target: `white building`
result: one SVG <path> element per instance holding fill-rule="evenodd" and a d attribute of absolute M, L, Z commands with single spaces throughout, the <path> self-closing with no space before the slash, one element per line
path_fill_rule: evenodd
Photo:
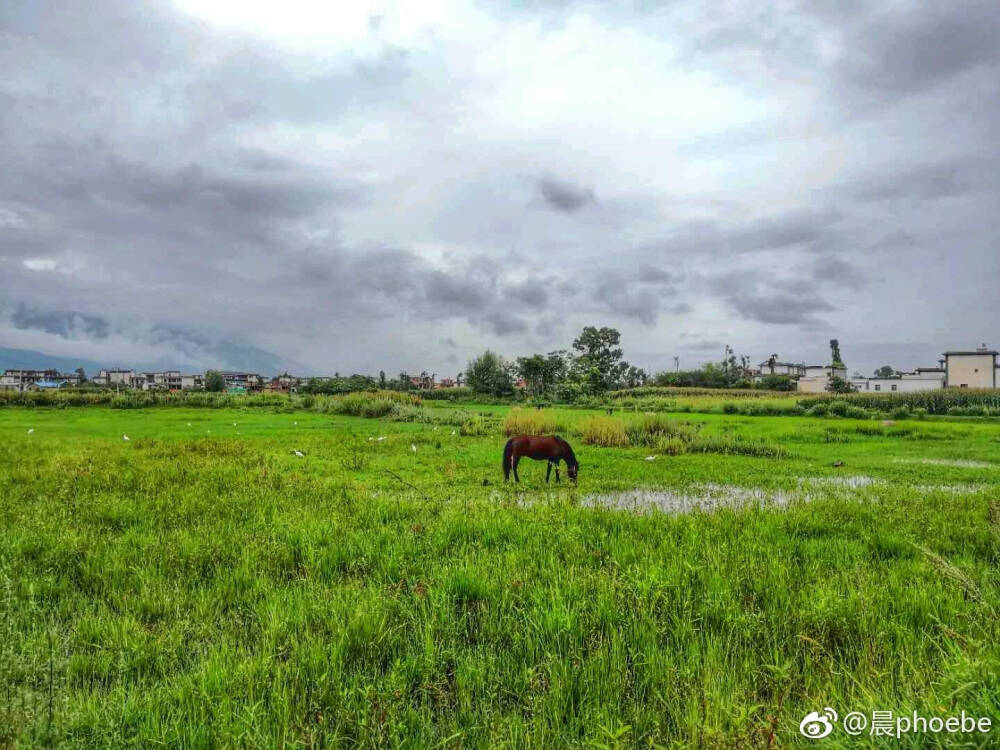
<path fill-rule="evenodd" d="M 984 343 L 974 351 L 950 351 L 944 353 L 945 363 L 945 387 L 962 388 L 996 388 L 998 383 L 998 368 L 997 361 L 998 351 L 988 349 Z"/>
<path fill-rule="evenodd" d="M 805 365 L 802 363 L 795 363 L 779 361 L 776 354 L 765 361 L 760 363 L 757 370 L 753 373 L 752 378 L 755 383 L 760 383 L 770 376 L 784 376 L 792 378 L 797 378 L 803 375 L 805 371 Z"/>
<path fill-rule="evenodd" d="M 902 373 L 889 377 L 878 377 L 866 378 L 856 375 L 848 381 L 859 392 L 909 392 L 950 388 L 971 388 L 990 389 L 1000 387 L 1000 363 L 998 359 L 999 351 L 988 349 L 984 344 L 973 351 L 945 351 L 939 367 L 927 367 L 917 368 L 912 372 Z M 797 382 L 798 390 L 805 392 L 826 392 L 832 377 L 840 377 L 846 380 L 846 369 L 823 366 L 807 366 L 803 375 Z"/>
<path fill-rule="evenodd" d="M 909 392 L 940 389 L 944 387 L 944 370 L 940 368 L 918 368 L 912 373 L 901 373 L 895 376 L 887 377 L 859 378 L 852 378 L 850 382 L 859 392 Z"/>
<path fill-rule="evenodd" d="M 841 365 L 836 366 L 832 365 L 825 365 L 805 366 L 803 375 L 797 380 L 797 390 L 805 392 L 825 392 L 832 379 L 836 377 L 846 380 L 848 379 L 846 366 Z"/>

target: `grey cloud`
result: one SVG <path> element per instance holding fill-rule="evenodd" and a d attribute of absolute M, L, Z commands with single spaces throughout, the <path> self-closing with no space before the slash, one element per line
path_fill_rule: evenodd
<path fill-rule="evenodd" d="M 552 178 L 547 177 L 539 180 L 538 185 L 541 195 L 547 205 L 554 210 L 565 213 L 573 213 L 596 200 L 592 189 L 579 187 L 570 183 Z"/>
<path fill-rule="evenodd" d="M 15 328 L 23 330 L 36 330 L 66 338 L 87 338 L 104 339 L 109 335 L 110 327 L 108 322 L 100 317 L 74 312 L 29 310 L 23 303 L 11 313 L 10 320 Z"/>
<path fill-rule="evenodd" d="M 659 267 L 648 264 L 642 264 L 639 269 L 636 276 L 637 280 L 649 283 L 674 285 L 679 282 L 682 278 L 680 274 L 670 272 Z"/>
<path fill-rule="evenodd" d="M 783 325 L 815 322 L 815 316 L 817 312 L 831 311 L 835 308 L 820 297 L 795 295 L 779 293 L 773 294 L 745 294 L 737 292 L 728 297 L 728 301 L 741 316 L 764 323 Z"/>
<path fill-rule="evenodd" d="M 409 51 L 388 45 L 392 23 L 376 24 L 370 39 L 334 50 L 288 52 L 283 43 L 186 18 L 165 0 L 144 3 L 0 2 L 0 230 L 0 333 L 26 348 L 100 345 L 119 340 L 183 361 L 303 362 L 332 369 L 414 367 L 419 361 L 505 337 L 504 346 L 565 345 L 577 326 L 598 321 L 621 327 L 626 347 L 658 348 L 671 320 L 697 309 L 701 338 L 716 344 L 729 322 L 741 321 L 741 335 L 789 351 L 803 327 L 819 328 L 835 306 L 845 339 L 888 338 L 906 329 L 940 331 L 944 342 L 988 338 L 1000 310 L 991 282 L 1000 272 L 997 244 L 1000 188 L 1000 47 L 993 3 L 872 5 L 858 2 L 662 4 L 623 7 L 576 1 L 518 12 L 540 14 L 544 35 L 519 37 L 524 55 L 550 58 L 549 34 L 581 34 L 569 18 L 596 20 L 611 41 L 643 43 L 642 82 L 670 90 L 685 75 L 711 80 L 738 105 L 700 121 L 603 111 L 589 100 L 620 94 L 597 77 L 575 80 L 579 67 L 568 57 L 563 75 L 569 100 L 517 111 L 516 96 L 532 83 L 516 65 L 483 76 L 477 51 L 431 32 Z M 628 76 L 636 62 L 611 43 L 579 52 Z M 493 5 L 492 21 L 502 46 L 511 10 Z M 594 187 L 567 175 L 601 175 L 599 210 Z"/>
<path fill-rule="evenodd" d="M 861 268 L 842 259 L 832 256 L 827 256 L 817 259 L 813 264 L 811 270 L 813 278 L 820 283 L 836 284 L 859 290 L 866 285 L 867 280 Z"/>
<path fill-rule="evenodd" d="M 249 343 L 233 340 L 215 339 L 196 331 L 160 325 L 145 328 L 134 325 L 118 326 L 101 317 L 81 313 L 27 308 L 24 304 L 16 306 L 7 316 L 0 316 L 0 333 L 7 322 L 17 331 L 33 331 L 92 346 L 89 350 L 95 352 L 94 358 L 101 357 L 105 366 L 124 365 L 141 369 L 175 368 L 200 369 L 211 367 L 272 372 L 291 366 L 301 369 L 301 365 Z M 124 348 L 142 352 L 130 361 L 123 361 L 120 352 Z"/>
<path fill-rule="evenodd" d="M 544 307 L 549 299 L 549 292 L 548 288 L 550 284 L 549 280 L 540 280 L 533 279 L 509 286 L 505 289 L 505 295 L 511 299 L 528 305 L 534 307 Z"/>
<path fill-rule="evenodd" d="M 480 310 L 486 302 L 487 296 L 486 290 L 474 280 L 459 278 L 441 271 L 428 271 L 425 277 L 425 301 L 437 306 L 447 309 L 452 309 L 464 312 Z"/>
<path fill-rule="evenodd" d="M 505 336 L 516 333 L 522 333 L 528 329 L 528 324 L 523 318 L 502 310 L 495 310 L 486 314 L 479 320 L 475 321 L 500 336 Z"/>
<path fill-rule="evenodd" d="M 727 243 L 733 251 L 740 252 L 782 249 L 817 245 L 830 236 L 836 225 L 842 218 L 841 212 L 834 210 L 797 212 L 779 217 L 762 219 L 732 233 L 727 239 Z"/>
<path fill-rule="evenodd" d="M 852 186 L 855 198 L 860 201 L 876 201 L 904 199 L 936 200 L 981 191 L 992 192 L 997 190 L 997 174 L 1000 169 L 1000 160 L 980 157 L 974 160 L 970 159 L 952 160 L 920 165 L 890 174 L 862 180 Z"/>
<path fill-rule="evenodd" d="M 692 341 L 686 342 L 682 345 L 683 349 L 698 351 L 716 350 L 720 352 L 724 350 L 725 342 L 717 339 L 697 339 Z"/>
<path fill-rule="evenodd" d="M 661 295 L 655 291 L 629 283 L 624 277 L 614 272 L 603 273 L 603 279 L 596 284 L 593 291 L 594 299 L 606 310 L 623 317 L 636 319 L 648 326 L 655 324 L 660 309 Z"/>
<path fill-rule="evenodd" d="M 780 277 L 764 271 L 746 271 L 734 270 L 711 275 L 706 280 L 707 289 L 726 303 L 741 317 L 762 323 L 779 325 L 798 324 L 816 325 L 820 322 L 816 314 L 836 309 L 822 296 L 819 284 L 813 278 L 795 277 Z"/>
<path fill-rule="evenodd" d="M 983 0 L 973 2 L 936 4 L 919 3 L 880 12 L 861 28 L 846 36 L 841 72 L 854 86 L 906 93 L 935 85 L 971 68 L 986 64 L 996 64 L 1000 57 L 1000 20 L 995 3 Z"/>

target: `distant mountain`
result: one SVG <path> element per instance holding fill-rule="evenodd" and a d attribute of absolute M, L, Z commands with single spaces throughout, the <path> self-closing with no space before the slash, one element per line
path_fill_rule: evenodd
<path fill-rule="evenodd" d="M 265 374 L 277 373 L 286 370 L 300 372 L 305 368 L 295 362 L 284 360 L 272 353 L 250 346 L 225 342 L 204 344 L 193 352 L 201 359 L 217 363 L 214 368 L 226 370 L 243 370 Z M 96 375 L 99 370 L 109 366 L 92 360 L 64 357 L 46 354 L 38 351 L 0 347 L 0 371 L 9 368 L 44 369 L 54 368 L 64 372 L 71 372 L 82 366 L 89 377 Z M 203 372 L 202 367 L 189 364 L 179 364 L 164 358 L 156 361 L 136 362 L 125 365 L 141 372 L 171 370 L 180 370 L 184 372 Z M 122 366 L 119 362 L 111 366 Z M 180 360 L 193 358 L 181 357 Z"/>
<path fill-rule="evenodd" d="M 71 372 L 79 367 L 83 367 L 88 377 L 95 375 L 103 366 L 95 361 L 84 359 L 63 357 L 46 354 L 38 351 L 0 347 L 0 370 L 9 368 L 46 369 L 54 368 L 64 372 Z"/>

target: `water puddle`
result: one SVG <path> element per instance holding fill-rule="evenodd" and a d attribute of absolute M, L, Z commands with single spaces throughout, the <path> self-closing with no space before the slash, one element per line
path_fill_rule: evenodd
<path fill-rule="evenodd" d="M 851 489 L 855 489 L 874 486 L 884 484 L 884 480 L 877 479 L 869 476 L 860 475 L 856 476 L 839 476 L 823 477 L 803 478 L 799 480 L 799 485 L 806 484 L 816 486 L 841 487 Z"/>
<path fill-rule="evenodd" d="M 980 461 L 956 459 L 940 459 L 928 458 L 914 459 L 898 458 L 893 461 L 897 463 L 918 464 L 943 466 L 963 468 L 998 468 L 997 464 Z"/>
<path fill-rule="evenodd" d="M 581 498 L 581 506 L 641 512 L 658 511 L 672 513 L 699 511 L 709 512 L 725 508 L 771 507 L 784 508 L 795 500 L 805 498 L 798 493 L 781 490 L 768 490 L 724 485 L 704 484 L 685 490 L 674 490 L 636 489 L 619 492 L 587 495 Z"/>

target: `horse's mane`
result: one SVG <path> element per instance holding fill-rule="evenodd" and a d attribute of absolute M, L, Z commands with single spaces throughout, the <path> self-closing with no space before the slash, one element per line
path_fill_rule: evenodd
<path fill-rule="evenodd" d="M 567 465 L 571 464 L 579 464 L 572 449 L 568 442 L 561 437 L 555 434 L 554 438 L 560 445 L 564 447 L 566 454 Z"/>

